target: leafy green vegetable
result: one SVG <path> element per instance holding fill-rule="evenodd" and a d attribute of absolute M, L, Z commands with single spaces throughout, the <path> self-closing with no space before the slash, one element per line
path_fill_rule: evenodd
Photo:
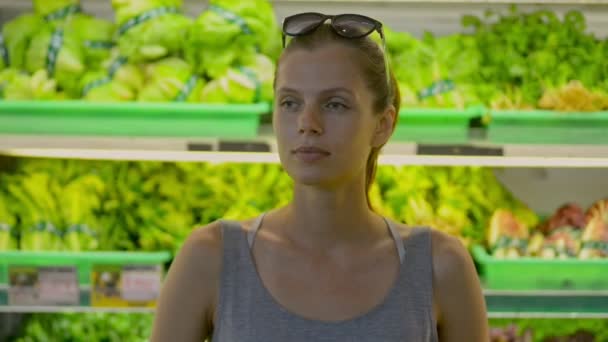
<path fill-rule="evenodd" d="M 81 82 L 82 96 L 84 100 L 95 102 L 113 102 L 132 101 L 136 99 L 137 95 L 133 89 L 127 85 L 117 80 L 110 78 L 106 71 L 94 71 L 93 72 L 89 72 L 84 75 Z"/>
<path fill-rule="evenodd" d="M 79 97 L 79 86 L 80 78 L 85 70 L 85 59 L 83 51 L 77 36 L 73 33 L 65 32 L 63 30 L 47 27 L 35 35 L 32 40 L 26 55 L 26 70 L 33 74 L 42 69 L 47 70 L 51 76 L 57 80 L 58 85 L 72 97 Z"/>
<path fill-rule="evenodd" d="M 201 91 L 204 85 L 204 81 L 200 78 L 193 75 L 192 69 L 190 65 L 181 59 L 172 57 L 157 62 L 148 66 L 146 71 L 147 77 L 146 85 L 138 96 L 138 101 L 175 101 L 200 102 Z"/>
<path fill-rule="evenodd" d="M 88 68 L 96 68 L 105 60 L 109 58 L 112 50 L 115 28 L 112 22 L 96 18 L 92 16 L 84 14 L 74 14 L 60 26 L 67 32 L 74 33 L 82 46 Z"/>
<path fill-rule="evenodd" d="M 230 67 L 250 63 L 257 52 L 268 55 L 275 56 L 280 37 L 273 9 L 270 3 L 266 0 L 252 0 L 248 1 L 230 0 L 211 0 L 209 7 L 195 22 L 188 35 L 185 53 L 186 59 L 193 64 L 197 73 L 203 73 L 212 78 L 217 78 L 225 74 Z"/>
<path fill-rule="evenodd" d="M 43 20 L 40 16 L 33 14 L 24 14 L 4 24 L 2 28 L 2 34 L 8 54 L 10 67 L 17 69 L 25 69 L 25 65 L 26 53 L 31 40 L 45 25 Z"/>
<path fill-rule="evenodd" d="M 179 14 L 182 4 L 182 0 L 149 0 L 135 1 L 113 0 L 112 4 L 116 13 L 119 37 L 118 42 L 121 54 L 129 58 L 132 62 L 151 61 L 170 55 L 178 55 L 182 52 L 186 35 L 192 24 L 192 20 L 183 15 Z"/>
<path fill-rule="evenodd" d="M 55 80 L 48 78 L 48 73 L 44 70 L 39 70 L 31 76 L 13 69 L 9 69 L 5 71 L 6 80 L 3 86 L 2 77 L 0 75 L 0 88 L 3 88 L 3 97 L 8 100 L 48 100 L 61 99 L 62 97 L 57 90 L 57 84 Z"/>
<path fill-rule="evenodd" d="M 33 0 L 34 9 L 37 14 L 43 17 L 46 17 L 50 15 L 57 14 L 55 19 L 63 19 L 70 14 L 74 12 L 78 12 L 80 5 L 80 0 Z M 66 10 L 62 15 L 57 15 L 63 11 L 61 10 Z M 72 8 L 72 11 L 67 10 L 68 8 Z"/>
<path fill-rule="evenodd" d="M 228 70 L 226 74 L 211 82 L 203 89 L 201 101 L 207 103 L 240 103 L 269 102 L 273 100 L 273 91 L 274 63 L 267 57 L 258 53 L 254 58 L 253 63 L 247 64 L 240 67 Z"/>

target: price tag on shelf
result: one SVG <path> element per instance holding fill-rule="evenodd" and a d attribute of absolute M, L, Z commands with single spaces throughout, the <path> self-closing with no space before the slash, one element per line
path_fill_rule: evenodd
<path fill-rule="evenodd" d="M 12 305 L 79 305 L 80 299 L 77 272 L 76 267 L 40 267 L 18 266 L 11 266 L 9 269 L 9 304 Z"/>
<path fill-rule="evenodd" d="M 158 298 L 160 292 L 161 282 L 161 269 L 159 265 L 154 266 L 127 266 L 123 268 L 122 277 L 122 298 L 127 301 L 134 302 L 139 302 L 152 301 Z"/>

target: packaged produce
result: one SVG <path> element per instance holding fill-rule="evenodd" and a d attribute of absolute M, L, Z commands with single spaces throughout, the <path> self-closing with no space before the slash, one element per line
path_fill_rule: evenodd
<path fill-rule="evenodd" d="M 81 12 L 80 0 L 33 0 L 33 6 L 35 11 L 37 15 L 44 17 L 47 21 L 51 21 L 62 20 L 76 13 Z"/>
<path fill-rule="evenodd" d="M 40 16 L 33 14 L 23 14 L 7 22 L 3 25 L 0 34 L 2 38 L 0 44 L 0 59 L 0 64 L 7 68 L 11 68 L 19 70 L 25 69 L 26 63 L 26 55 L 31 39 L 45 26 L 45 22 Z"/>
<path fill-rule="evenodd" d="M 229 69 L 225 74 L 207 84 L 202 91 L 201 97 L 201 101 L 207 103 L 246 103 L 269 102 L 273 100 L 273 92 L 274 64 L 271 59 L 258 53 L 251 62 L 241 66 Z"/>
<path fill-rule="evenodd" d="M 200 102 L 202 91 L 204 84 L 204 80 L 193 73 L 192 67 L 182 59 L 171 57 L 146 66 L 146 85 L 142 90 L 138 97 L 139 101 L 157 102 L 160 101 L 191 102 Z"/>
<path fill-rule="evenodd" d="M 582 249 L 580 253 L 580 258 L 585 259 L 600 258 L 604 258 L 608 257 L 608 200 L 602 200 L 594 204 L 589 210 L 587 215 L 588 219 L 588 223 L 584 231 L 582 238 Z"/>
<path fill-rule="evenodd" d="M 608 109 L 608 95 L 605 91 L 599 90 L 592 91 L 588 89 L 579 81 L 572 81 L 567 84 L 557 89 L 547 89 L 537 104 L 539 108 L 559 111 L 582 112 L 587 112 L 600 111 Z"/>
<path fill-rule="evenodd" d="M 195 67 L 195 72 L 204 74 L 213 79 L 223 76 L 232 67 L 251 63 L 257 53 L 261 53 L 272 56 L 276 55 L 276 46 L 280 44 L 280 32 L 277 25 L 273 8 L 268 0 L 252 0 L 248 1 L 230 0 L 210 0 L 208 8 L 195 22 L 188 34 L 185 53 L 186 59 Z"/>
<path fill-rule="evenodd" d="M 517 258 L 525 255 L 529 237 L 529 230 L 527 226 L 518 220 L 516 216 L 511 211 L 500 209 L 495 211 L 491 218 L 490 225 L 488 232 L 488 244 L 495 257 L 500 258 Z"/>
<path fill-rule="evenodd" d="M 64 23 L 56 26 L 63 28 L 64 31 L 72 33 L 76 35 L 82 47 L 86 63 L 88 68 L 97 68 L 102 62 L 110 57 L 112 49 L 114 45 L 114 40 L 115 28 L 112 22 L 104 20 L 85 14 L 76 14 L 69 17 Z"/>
<path fill-rule="evenodd" d="M 37 71 L 31 76 L 23 72 L 20 72 L 13 69 L 9 69 L 4 71 L 4 75 L 0 75 L 0 82 L 1 94 L 0 98 L 4 98 L 8 100 L 55 100 L 63 98 L 63 95 L 58 92 L 56 81 L 49 78 L 46 70 L 41 69 Z"/>
<path fill-rule="evenodd" d="M 182 0 L 144 0 L 140 1 L 120 0 L 111 0 L 116 15 L 118 42 L 120 53 L 134 63 L 156 60 L 171 55 L 179 55 L 183 52 L 185 38 L 192 23 L 191 19 L 181 14 Z"/>
<path fill-rule="evenodd" d="M 72 32 L 67 32 L 60 28 L 53 29 L 49 25 L 35 35 L 31 42 L 26 55 L 26 70 L 32 74 L 40 70 L 45 70 L 49 76 L 57 80 L 58 85 L 72 97 L 78 97 L 79 83 L 80 79 L 86 68 L 84 52 L 76 34 Z"/>
<path fill-rule="evenodd" d="M 584 210 L 578 205 L 574 203 L 569 203 L 562 206 L 547 220 L 539 227 L 542 233 L 548 234 L 557 229 L 563 227 L 570 227 L 581 230 L 587 225 L 587 221 Z"/>

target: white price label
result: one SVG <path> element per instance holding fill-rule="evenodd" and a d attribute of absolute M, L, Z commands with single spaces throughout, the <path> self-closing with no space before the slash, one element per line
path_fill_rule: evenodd
<path fill-rule="evenodd" d="M 56 268 L 42 268 L 39 270 L 38 279 L 39 280 L 38 289 L 39 298 L 42 303 L 55 304 L 60 304 L 77 305 L 79 302 L 79 289 L 78 285 L 77 272 L 75 267 L 60 267 Z"/>
<path fill-rule="evenodd" d="M 155 266 L 147 267 L 125 267 L 123 270 L 121 280 L 121 291 L 123 299 L 135 302 L 152 301 L 157 299 L 160 293 L 161 281 L 161 270 L 160 266 Z"/>

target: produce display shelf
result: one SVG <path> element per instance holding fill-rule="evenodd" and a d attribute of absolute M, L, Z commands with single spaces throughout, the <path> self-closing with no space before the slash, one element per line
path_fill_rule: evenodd
<path fill-rule="evenodd" d="M 444 109 L 422 108 L 404 108 L 400 111 L 399 116 L 393 137 L 394 139 L 411 141 L 421 143 L 466 143 L 469 139 L 469 124 L 471 119 L 475 117 L 480 117 L 484 112 L 483 108 L 474 107 L 466 109 Z"/>
<path fill-rule="evenodd" d="M 591 145 L 608 144 L 608 112 L 574 113 L 566 113 L 538 110 L 533 111 L 493 110 L 491 114 L 491 121 L 488 127 L 488 141 L 496 143 L 531 144 L 541 143 L 546 144 L 587 144 Z"/>
<path fill-rule="evenodd" d="M 475 261 L 477 263 L 480 276 L 486 287 L 493 290 L 519 290 L 523 291 L 536 290 L 540 292 L 542 296 L 535 295 L 535 298 L 549 298 L 553 293 L 558 298 L 569 298 L 572 290 L 585 291 L 577 295 L 578 300 L 584 301 L 589 291 L 600 291 L 592 292 L 590 298 L 596 298 L 595 303 L 592 299 L 589 305 L 602 303 L 603 311 L 608 312 L 608 267 L 608 259 L 601 259 L 583 260 L 578 258 L 564 259 L 547 259 L 532 257 L 523 257 L 515 259 L 503 259 L 495 258 L 487 253 L 485 248 L 477 245 L 473 247 L 472 253 Z M 571 291 L 565 293 L 555 292 L 556 291 Z M 576 301 L 573 305 L 579 305 Z"/>
<path fill-rule="evenodd" d="M 49 135 L 108 136 L 140 136 L 181 137 L 185 136 L 206 137 L 225 137 L 248 138 L 257 136 L 261 115 L 270 112 L 270 105 L 266 103 L 246 105 L 167 103 L 92 103 L 81 101 L 0 101 L 0 134 L 26 134 L 30 135 L 45 134 Z"/>
<path fill-rule="evenodd" d="M 500 291 L 484 290 L 489 318 L 536 318 L 603 319 L 608 319 L 608 293 L 596 292 L 564 292 L 559 293 L 545 292 Z M 98 312 L 121 313 L 154 313 L 154 307 L 101 307 L 79 306 L 0 306 L 0 313 L 59 313 L 74 312 L 87 313 Z"/>

